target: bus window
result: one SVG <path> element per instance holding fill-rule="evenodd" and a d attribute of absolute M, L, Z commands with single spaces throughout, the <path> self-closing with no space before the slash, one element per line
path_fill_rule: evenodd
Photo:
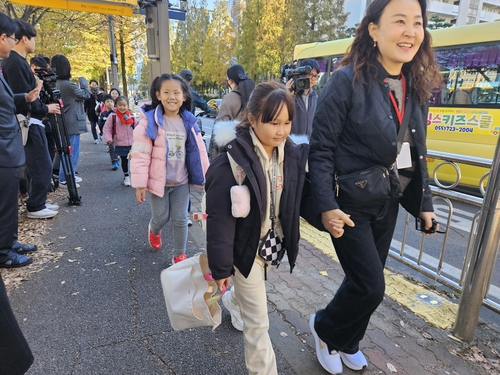
<path fill-rule="evenodd" d="M 434 90 L 433 97 L 431 101 L 432 104 L 449 106 L 500 106 L 499 80 L 500 80 L 499 68 L 500 64 L 500 43 L 486 44 L 472 46 L 465 46 L 457 48 L 451 48 L 435 49 L 436 60 L 440 67 L 443 75 L 443 84 L 440 90 Z"/>

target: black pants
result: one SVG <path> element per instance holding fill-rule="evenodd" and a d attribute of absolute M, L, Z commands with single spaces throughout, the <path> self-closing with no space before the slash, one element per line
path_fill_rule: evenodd
<path fill-rule="evenodd" d="M 47 140 L 44 127 L 32 123 L 29 128 L 29 133 L 27 142 L 24 148 L 26 157 L 26 167 L 31 179 L 29 187 L 29 197 L 26 202 L 27 210 L 31 212 L 42 210 L 46 208 L 45 204 L 52 176 L 52 161 L 48 149 Z"/>
<path fill-rule="evenodd" d="M 121 162 L 121 167 L 124 174 L 128 174 L 129 172 L 129 164 L 128 157 L 127 155 L 125 156 L 120 156 Z"/>
<path fill-rule="evenodd" d="M 7 256 L 11 251 L 14 239 L 14 233 L 17 233 L 18 223 L 18 199 L 19 177 L 19 167 L 7 168 L 0 167 L 0 250 L 0 262 L 8 260 Z"/>
<path fill-rule="evenodd" d="M 11 309 L 2 278 L 0 277 L 0 362 L 0 374 L 7 375 L 23 375 L 30 367 L 35 359 L 27 343 Z"/>
<path fill-rule="evenodd" d="M 321 339 L 328 345 L 329 351 L 335 350 L 354 355 L 359 349 L 359 343 L 365 334 L 371 315 L 382 301 L 385 291 L 384 268 L 397 220 L 399 205 L 399 199 L 374 202 L 363 206 L 350 207 L 342 207 L 343 211 L 350 215 L 356 225 L 352 227 L 344 226 L 344 236 L 332 240 L 341 265 L 345 273 L 345 277 L 333 299 L 326 308 L 317 312 L 315 323 L 315 329 Z"/>

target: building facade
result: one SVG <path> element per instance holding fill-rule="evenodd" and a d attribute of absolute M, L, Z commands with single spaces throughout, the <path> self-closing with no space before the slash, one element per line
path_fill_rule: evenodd
<path fill-rule="evenodd" d="M 456 24 L 458 26 L 477 23 L 494 21 L 500 19 L 500 0 L 432 0 L 428 2 L 427 14 L 430 17 L 435 14 L 444 19 L 448 22 Z M 353 27 L 360 22 L 363 17 L 366 8 L 371 0 L 346 0 L 344 5 L 345 11 L 350 13 L 346 22 L 346 27 Z"/>

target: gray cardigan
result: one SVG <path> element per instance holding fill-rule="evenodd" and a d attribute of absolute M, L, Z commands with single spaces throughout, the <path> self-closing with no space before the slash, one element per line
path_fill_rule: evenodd
<path fill-rule="evenodd" d="M 86 117 L 84 107 L 84 103 L 86 99 L 90 98 L 91 95 L 86 78 L 78 78 L 79 86 L 73 82 L 66 80 L 57 80 L 56 84 L 56 88 L 60 90 L 62 100 L 64 104 L 63 110 L 69 135 L 78 135 L 87 132 Z"/>

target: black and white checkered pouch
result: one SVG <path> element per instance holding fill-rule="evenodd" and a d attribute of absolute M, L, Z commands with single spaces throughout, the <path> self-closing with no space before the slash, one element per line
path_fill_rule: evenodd
<path fill-rule="evenodd" d="M 281 260 L 285 252 L 285 245 L 284 240 L 274 231 L 276 215 L 275 214 L 276 181 L 277 165 L 277 153 L 275 148 L 273 152 L 273 179 L 268 172 L 271 190 L 270 195 L 270 210 L 271 230 L 270 228 L 261 242 L 259 248 L 259 256 L 273 265 L 279 266 Z"/>

